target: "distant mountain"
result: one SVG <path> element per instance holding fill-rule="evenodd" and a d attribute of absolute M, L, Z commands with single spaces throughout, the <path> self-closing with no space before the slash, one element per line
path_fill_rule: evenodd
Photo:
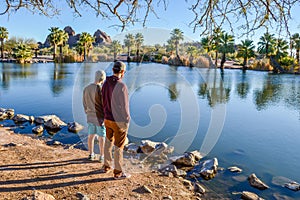
<path fill-rule="evenodd" d="M 94 46 L 105 45 L 109 44 L 112 42 L 111 37 L 104 32 L 98 29 L 93 35 L 95 37 L 95 41 L 93 44 Z M 67 44 L 68 44 L 70 48 L 74 47 L 77 43 L 80 37 L 80 34 L 76 34 L 72 27 L 70 26 L 66 26 L 64 29 L 64 31 L 68 33 L 69 37 Z M 48 35 L 44 43 L 40 45 L 40 48 L 50 47 L 51 46 L 50 44 L 49 37 Z"/>

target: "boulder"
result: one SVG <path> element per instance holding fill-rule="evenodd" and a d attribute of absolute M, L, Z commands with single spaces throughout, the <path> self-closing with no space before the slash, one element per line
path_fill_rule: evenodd
<path fill-rule="evenodd" d="M 195 166 L 196 162 L 194 155 L 188 152 L 184 153 L 183 155 L 179 156 L 174 156 L 169 158 L 172 163 L 177 166 Z"/>
<path fill-rule="evenodd" d="M 35 118 L 35 123 L 42 124 L 43 124 L 49 120 L 53 118 L 59 118 L 55 115 L 46 115 L 42 116 L 39 116 Z"/>
<path fill-rule="evenodd" d="M 44 131 L 44 127 L 41 125 L 37 125 L 39 126 L 34 126 L 36 127 L 32 128 L 32 132 L 34 133 L 38 133 L 36 134 L 41 133 Z"/>
<path fill-rule="evenodd" d="M 268 186 L 264 183 L 258 178 L 257 177 L 254 173 L 252 174 L 248 177 L 248 180 L 251 186 L 261 190 L 264 190 L 269 188 L 269 186 Z"/>
<path fill-rule="evenodd" d="M 35 191 L 34 194 L 34 198 L 32 199 L 37 200 L 55 200 L 55 199 L 52 195 L 44 193 L 40 191 Z"/>
<path fill-rule="evenodd" d="M 172 173 L 174 177 L 185 177 L 187 173 L 184 170 L 178 169 L 177 168 L 175 165 L 171 164 L 169 165 L 168 165 L 158 170 L 162 175 L 168 176 L 170 172 L 171 173 Z"/>
<path fill-rule="evenodd" d="M 27 121 L 32 122 L 34 121 L 34 117 L 33 116 L 29 116 L 21 114 L 16 114 L 18 115 L 13 115 L 15 116 L 11 119 L 16 123 L 17 123 L 29 122 Z"/>
<path fill-rule="evenodd" d="M 231 166 L 233 167 L 230 167 L 227 169 L 231 172 L 239 173 L 242 172 L 242 169 L 239 168 L 235 166 Z"/>
<path fill-rule="evenodd" d="M 44 123 L 44 125 L 47 129 L 54 130 L 58 130 L 62 128 L 62 126 L 66 126 L 67 124 L 60 119 L 60 118 L 55 115 L 53 115 L 52 118 L 51 118 Z"/>
<path fill-rule="evenodd" d="M 218 167 L 218 162 L 217 158 L 212 158 L 214 159 L 203 161 L 205 162 L 200 163 L 200 173 L 203 178 L 207 180 L 211 179 L 216 175 Z"/>
<path fill-rule="evenodd" d="M 4 120 L 8 118 L 8 116 L 5 111 L 3 112 L 4 111 L 0 111 L 0 120 Z"/>
<path fill-rule="evenodd" d="M 241 199 L 248 200 L 264 200 L 264 199 L 260 197 L 256 194 L 251 192 L 245 191 L 243 191 L 241 197 Z"/>
<path fill-rule="evenodd" d="M 150 154 L 154 156 L 158 156 L 162 154 L 162 153 L 166 153 L 168 149 L 168 145 L 166 143 L 162 142 L 155 142 L 148 140 L 142 140 L 141 143 L 140 147 L 143 153 L 147 155 L 149 155 Z"/>
<path fill-rule="evenodd" d="M 126 151 L 128 153 L 132 154 L 136 154 L 140 152 L 141 151 L 139 146 L 134 143 L 131 143 L 124 146 L 124 151 Z"/>
<path fill-rule="evenodd" d="M 295 191 L 299 191 L 300 189 L 300 184 L 294 181 L 284 184 L 285 187 L 291 190 Z"/>
<path fill-rule="evenodd" d="M 9 118 L 13 117 L 15 113 L 14 110 L 15 109 L 6 109 L 5 112 Z"/>
<path fill-rule="evenodd" d="M 84 127 L 84 126 L 76 122 L 71 122 L 67 124 L 68 128 L 68 131 L 71 132 L 77 133 L 77 132 L 81 131 Z"/>
<path fill-rule="evenodd" d="M 194 185 L 194 192 L 197 193 L 204 194 L 206 191 L 204 187 L 199 183 L 195 182 Z"/>

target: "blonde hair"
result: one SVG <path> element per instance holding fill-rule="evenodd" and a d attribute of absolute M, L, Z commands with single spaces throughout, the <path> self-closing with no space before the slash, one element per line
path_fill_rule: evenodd
<path fill-rule="evenodd" d="M 95 82 L 98 82 L 96 83 L 101 82 L 102 82 L 106 79 L 106 75 L 105 71 L 101 70 L 99 70 L 95 72 Z"/>

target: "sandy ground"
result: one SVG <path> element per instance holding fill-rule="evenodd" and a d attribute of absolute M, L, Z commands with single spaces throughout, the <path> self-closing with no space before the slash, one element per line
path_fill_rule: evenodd
<path fill-rule="evenodd" d="M 57 199 L 80 199 L 80 193 L 91 199 L 163 199 L 170 196 L 174 199 L 197 199 L 193 192 L 185 187 L 182 182 L 182 179 L 178 178 L 162 176 L 155 172 L 150 172 L 139 165 L 133 165 L 129 160 L 125 160 L 126 170 L 133 176 L 129 179 L 119 180 L 114 180 L 112 172 L 103 175 L 99 170 L 102 164 L 96 161 L 87 161 L 88 152 L 78 149 L 67 149 L 62 146 L 47 146 L 44 141 L 32 138 L 32 137 L 13 133 L 5 128 L 0 128 L 0 199 L 32 199 L 34 192 L 37 191 L 52 195 Z M 142 187 L 147 186 L 153 193 L 147 193 Z"/>

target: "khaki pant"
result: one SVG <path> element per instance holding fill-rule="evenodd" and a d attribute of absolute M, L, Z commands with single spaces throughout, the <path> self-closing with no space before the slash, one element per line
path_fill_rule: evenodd
<path fill-rule="evenodd" d="M 111 167 L 112 157 L 112 149 L 113 145 L 115 146 L 114 153 L 114 174 L 117 174 L 122 173 L 123 157 L 123 150 L 127 136 L 127 133 L 128 129 L 127 124 L 123 123 L 116 122 L 108 120 L 105 120 L 104 122 L 106 129 L 106 136 L 104 148 L 104 166 L 107 167 Z"/>

